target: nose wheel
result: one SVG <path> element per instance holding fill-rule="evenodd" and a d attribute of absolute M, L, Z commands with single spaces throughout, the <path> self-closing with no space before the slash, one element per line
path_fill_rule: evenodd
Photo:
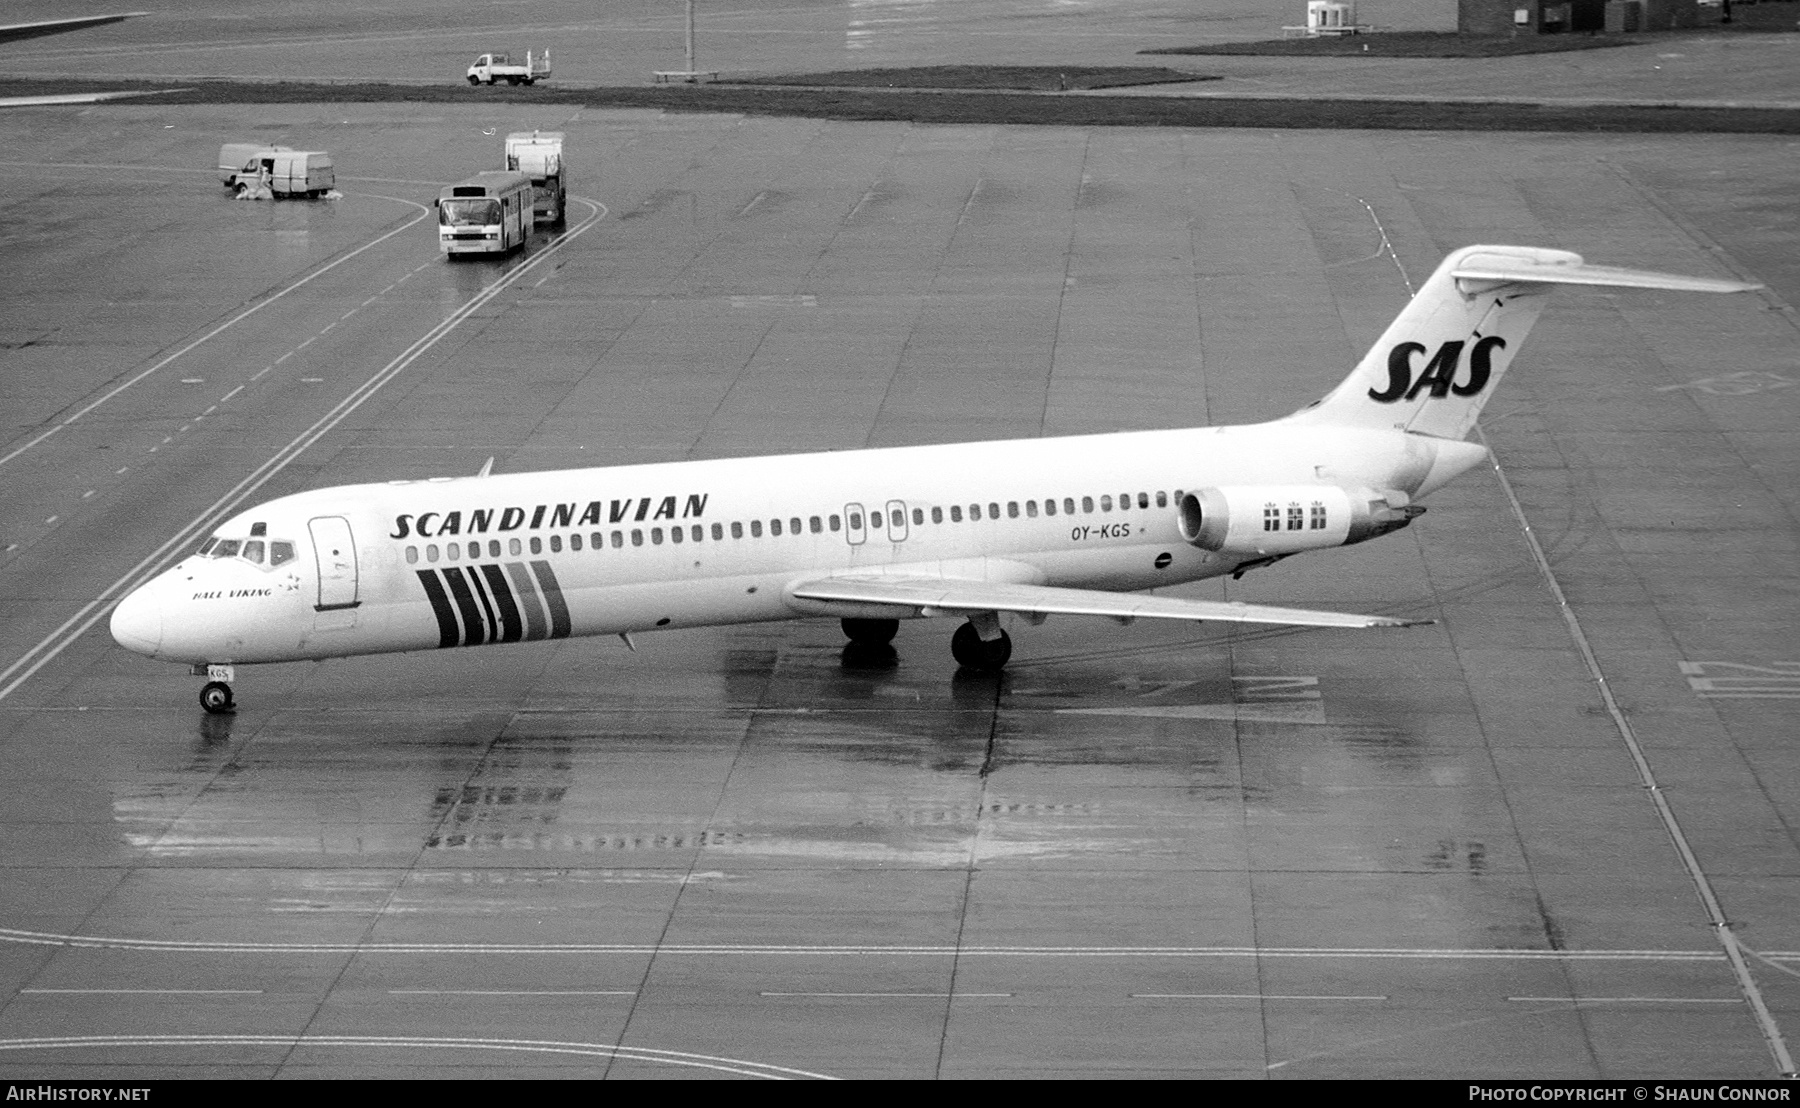
<path fill-rule="evenodd" d="M 199 700 L 204 710 L 211 714 L 222 714 L 232 712 L 235 706 L 231 686 L 222 681 L 215 681 L 205 684 L 199 695 Z"/>
<path fill-rule="evenodd" d="M 200 664 L 193 667 L 193 674 L 208 677 L 208 683 L 203 686 L 199 695 L 201 705 L 208 714 L 223 714 L 232 712 L 235 707 L 230 681 L 234 679 L 234 668 L 228 664 Z"/>

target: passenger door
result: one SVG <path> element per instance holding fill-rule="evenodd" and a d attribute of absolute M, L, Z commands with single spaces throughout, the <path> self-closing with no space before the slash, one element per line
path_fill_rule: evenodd
<path fill-rule="evenodd" d="M 317 611 L 355 608 L 360 604 L 357 559 L 353 536 L 348 521 L 341 517 L 319 517 L 308 521 L 318 569 L 318 592 Z"/>

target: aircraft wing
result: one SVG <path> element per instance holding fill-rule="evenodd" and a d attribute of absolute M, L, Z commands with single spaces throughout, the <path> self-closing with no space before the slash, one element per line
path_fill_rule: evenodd
<path fill-rule="evenodd" d="M 913 607 L 926 616 L 988 611 L 1099 616 L 1127 622 L 1141 618 L 1354 628 L 1412 626 L 1436 622 L 1325 611 L 1154 596 L 969 579 L 887 575 L 830 577 L 808 580 L 789 587 L 788 595 L 803 600 Z"/>

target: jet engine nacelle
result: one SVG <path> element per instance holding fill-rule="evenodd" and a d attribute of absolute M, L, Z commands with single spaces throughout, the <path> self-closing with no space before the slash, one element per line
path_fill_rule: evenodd
<path fill-rule="evenodd" d="M 1199 548 L 1223 554 L 1268 557 L 1357 543 L 1404 527 L 1425 508 L 1409 504 L 1407 495 L 1398 491 L 1330 486 L 1287 485 L 1283 486 L 1242 486 L 1203 488 L 1186 493 L 1179 502 L 1179 527 L 1184 540 Z"/>

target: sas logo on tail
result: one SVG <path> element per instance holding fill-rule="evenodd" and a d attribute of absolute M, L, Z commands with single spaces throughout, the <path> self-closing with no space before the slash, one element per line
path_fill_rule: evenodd
<path fill-rule="evenodd" d="M 1369 390 L 1367 395 L 1376 402 L 1385 403 L 1414 399 L 1422 390 L 1429 388 L 1431 398 L 1438 399 L 1450 394 L 1466 397 L 1478 394 L 1487 386 L 1492 372 L 1492 350 L 1506 348 L 1505 340 L 1498 336 L 1487 336 L 1477 340 L 1470 351 L 1468 380 L 1459 384 L 1455 380 L 1465 342 L 1460 340 L 1444 342 L 1415 379 L 1412 362 L 1415 356 L 1424 354 L 1428 348 L 1417 342 L 1400 343 L 1391 350 L 1388 359 L 1389 383 L 1383 391 Z"/>

